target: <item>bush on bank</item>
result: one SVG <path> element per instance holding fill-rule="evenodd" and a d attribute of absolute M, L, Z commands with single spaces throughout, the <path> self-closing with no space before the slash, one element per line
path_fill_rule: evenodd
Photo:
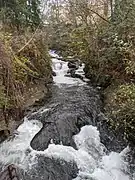
<path fill-rule="evenodd" d="M 33 33 L 26 33 L 22 35 L 17 35 L 9 33 L 0 33 L 0 90 L 0 105 L 1 121 L 5 120 L 8 127 L 8 122 L 11 118 L 13 119 L 20 120 L 22 117 L 22 111 L 24 107 L 26 100 L 29 96 L 29 95 L 32 90 L 33 86 L 36 82 L 38 87 L 38 82 L 42 82 L 42 84 L 46 85 L 52 80 L 51 69 L 51 63 L 45 38 L 43 33 L 39 31 L 33 38 Z M 30 38 L 32 40 L 29 42 Z"/>
<path fill-rule="evenodd" d="M 109 123 L 111 128 L 115 130 L 117 134 L 119 131 L 123 134 L 120 134 L 125 138 L 123 139 L 128 140 L 128 142 L 134 143 L 135 137 L 135 84 L 123 84 L 114 88 L 114 90 L 113 90 L 108 93 L 107 94 L 107 99 L 105 107 L 106 114 L 108 117 L 108 123 Z"/>

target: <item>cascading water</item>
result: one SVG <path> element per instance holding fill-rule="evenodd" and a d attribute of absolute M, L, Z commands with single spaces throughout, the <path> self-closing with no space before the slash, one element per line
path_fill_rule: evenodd
<path fill-rule="evenodd" d="M 70 133 L 75 130 L 69 123 L 70 128 L 69 130 L 65 128 L 65 123 L 55 135 L 47 138 L 50 140 L 47 148 L 45 148 L 44 143 L 40 144 L 40 140 L 41 141 L 44 142 L 43 131 L 46 126 L 45 135 L 51 132 L 47 128 L 54 123 L 53 120 L 57 119 L 56 124 L 60 123 L 59 122 L 59 118 L 62 118 L 62 123 L 64 123 L 65 118 L 69 117 L 70 120 L 74 121 L 76 117 L 75 115 L 71 120 L 71 116 L 73 112 L 78 118 L 77 109 L 82 106 L 79 112 L 79 114 L 82 109 L 82 119 L 85 115 L 83 113 L 87 113 L 88 109 L 84 108 L 86 112 L 83 111 L 83 102 L 84 96 L 82 99 L 83 94 L 85 96 L 82 91 L 84 87 L 88 89 L 86 82 L 76 78 L 66 77 L 65 75 L 68 70 L 67 62 L 64 62 L 60 60 L 57 60 L 57 55 L 51 51 L 53 57 L 56 57 L 52 59 L 53 63 L 53 69 L 56 73 L 54 80 L 57 93 L 52 95 L 54 96 L 50 102 L 43 107 L 37 112 L 33 113 L 30 118 L 25 118 L 23 124 L 19 126 L 15 135 L 0 145 L 0 165 L 1 171 L 6 166 L 10 164 L 15 164 L 19 168 L 21 173 L 23 174 L 22 179 L 33 180 L 72 180 L 70 179 L 79 180 L 129 180 L 133 179 L 129 172 L 129 165 L 127 161 L 125 161 L 129 148 L 125 148 L 121 153 L 113 152 L 108 152 L 105 146 L 101 142 L 100 138 L 100 134 L 96 127 L 89 125 L 84 124 L 86 123 L 80 125 L 80 120 L 77 119 L 78 126 L 80 126 L 80 130 L 79 127 L 74 134 Z M 69 138 L 63 137 L 66 132 L 71 140 L 71 136 L 75 144 L 75 148 L 71 146 L 73 144 L 70 142 L 67 143 L 68 139 Z M 92 96 L 90 102 L 87 95 L 85 101 L 88 99 L 87 103 L 92 103 L 96 106 Z M 83 67 L 80 67 L 77 71 L 84 77 Z M 33 138 L 39 132 L 39 137 L 36 144 Z M 58 138 L 57 144 L 55 142 L 55 137 L 57 134 L 62 138 Z M 62 100 L 65 103 L 63 107 L 59 105 Z M 35 150 L 40 145 L 42 145 L 42 148 L 39 148 L 39 151 Z M 90 117 L 85 117 L 85 120 L 88 119 L 87 122 L 89 122 Z M 42 118 L 46 120 L 47 118 L 47 123 L 43 121 Z M 33 146 L 30 145 L 33 140 Z M 56 105 L 60 108 L 57 110 Z M 68 99 L 65 99 L 67 95 Z M 97 112 L 93 112 L 94 115 Z M 70 123 L 69 119 L 67 122 Z M 37 147 L 33 149 L 32 147 Z M 59 99 L 56 97 L 59 96 Z M 81 99 L 81 102 L 78 100 Z M 58 115 L 58 111 L 60 111 Z"/>
<path fill-rule="evenodd" d="M 59 56 L 53 52 L 51 52 L 52 57 L 57 57 L 52 59 L 53 63 L 53 66 L 52 67 L 55 72 L 56 72 L 56 76 L 54 78 L 54 82 L 58 85 L 63 84 L 74 85 L 87 84 L 85 83 L 84 83 L 79 79 L 74 78 L 74 79 L 70 77 L 65 76 L 68 70 L 68 62 L 62 61 L 57 59 Z M 84 75 L 83 68 L 84 68 L 84 64 L 79 68 L 78 72 L 79 71 L 81 75 Z"/>

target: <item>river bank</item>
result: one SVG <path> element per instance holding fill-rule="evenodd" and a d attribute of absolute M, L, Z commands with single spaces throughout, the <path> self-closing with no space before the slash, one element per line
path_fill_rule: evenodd
<path fill-rule="evenodd" d="M 30 85 L 25 89 L 25 93 L 26 92 L 23 98 L 24 98 L 24 102 L 20 110 L 18 109 L 14 109 L 13 108 L 12 113 L 9 114 L 8 119 L 8 127 L 5 121 L 5 117 L 2 111 L 0 113 L 0 143 L 5 140 L 10 136 L 12 136 L 18 127 L 19 125 L 23 123 L 23 118 L 34 109 L 41 107 L 43 103 L 43 101 L 49 97 L 51 92 L 50 91 L 48 85 L 45 84 L 44 81 L 36 81 L 38 82 Z"/>
<path fill-rule="evenodd" d="M 13 132 L 18 126 L 22 122 L 21 119 L 23 118 L 30 106 L 34 105 L 38 101 L 42 100 L 46 96 L 48 96 L 49 90 L 48 86 L 52 81 L 52 75 L 51 62 L 48 51 L 47 46 L 45 43 L 45 38 L 41 32 L 42 31 L 38 31 L 35 37 L 32 38 L 31 43 L 27 44 L 27 47 L 24 46 L 29 40 L 32 35 L 32 32 L 30 32 L 19 34 L 15 32 L 13 33 L 5 32 L 1 31 L 0 36 L 0 56 L 1 54 L 0 63 L 0 121 L 0 129 L 1 141 L 3 140 L 13 133 Z"/>

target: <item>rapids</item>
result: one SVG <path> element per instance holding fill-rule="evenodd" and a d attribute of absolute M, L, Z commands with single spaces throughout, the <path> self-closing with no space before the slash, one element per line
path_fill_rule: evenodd
<path fill-rule="evenodd" d="M 97 121 L 102 114 L 100 111 L 100 98 L 96 90 L 91 87 L 87 84 L 88 80 L 85 78 L 83 70 L 84 66 L 83 64 L 76 72 L 83 77 L 83 81 L 77 78 L 73 78 L 65 76 L 68 70 L 67 62 L 62 61 L 57 59 L 58 55 L 51 51 L 51 55 L 56 58 L 52 58 L 53 69 L 56 73 L 54 80 L 54 85 L 52 85 L 52 96 L 41 109 L 24 118 L 24 122 L 19 126 L 13 137 L 11 137 L 0 145 L 0 170 L 3 170 L 8 164 L 15 164 L 19 170 L 21 179 L 32 180 L 110 180 L 133 180 L 134 178 L 130 171 L 129 164 L 126 158 L 129 151 L 131 150 L 127 147 L 120 152 L 114 150 L 118 148 L 108 148 L 111 146 L 117 146 L 119 142 L 113 142 L 116 140 L 111 140 L 110 136 L 101 125 L 100 128 L 96 128 L 101 124 L 100 120 Z M 103 140 L 101 142 L 101 136 Z"/>

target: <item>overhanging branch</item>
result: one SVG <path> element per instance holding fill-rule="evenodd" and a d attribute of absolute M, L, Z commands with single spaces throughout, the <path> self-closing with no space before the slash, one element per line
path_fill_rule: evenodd
<path fill-rule="evenodd" d="M 108 23 L 111 23 L 109 21 L 96 12 L 93 10 L 91 9 L 89 10 L 95 14 Z"/>

